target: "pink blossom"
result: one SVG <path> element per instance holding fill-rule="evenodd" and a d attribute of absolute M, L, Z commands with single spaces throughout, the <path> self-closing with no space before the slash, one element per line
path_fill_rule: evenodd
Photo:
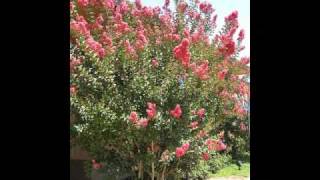
<path fill-rule="evenodd" d="M 152 66 L 156 68 L 157 67 L 159 66 L 159 61 L 158 63 L 157 59 L 153 58 L 155 59 L 152 59 Z"/>
<path fill-rule="evenodd" d="M 223 70 L 218 72 L 218 77 L 220 80 L 224 80 L 227 73 L 228 73 L 228 69 L 223 69 Z"/>
<path fill-rule="evenodd" d="M 171 18 L 169 14 L 166 13 L 166 14 L 160 16 L 160 22 L 166 26 L 169 26 L 171 22 Z"/>
<path fill-rule="evenodd" d="M 168 7 L 170 3 L 170 0 L 165 0 L 165 5 L 163 6 Z"/>
<path fill-rule="evenodd" d="M 240 116 L 240 117 L 245 115 L 246 112 L 244 108 L 243 109 L 239 103 L 236 103 L 233 110 L 236 114 Z"/>
<path fill-rule="evenodd" d="M 75 86 L 71 86 L 70 89 L 71 96 L 72 94 L 73 96 L 76 92 L 76 87 Z"/>
<path fill-rule="evenodd" d="M 183 32 L 184 36 L 187 38 L 191 37 L 190 36 L 190 32 L 188 28 L 185 28 Z"/>
<path fill-rule="evenodd" d="M 136 124 L 134 123 L 137 123 L 138 119 L 138 116 L 136 112 L 134 111 L 130 113 L 129 119 L 132 123 Z"/>
<path fill-rule="evenodd" d="M 214 27 L 215 29 L 216 25 L 217 15 L 214 15 L 211 22 L 212 27 Z"/>
<path fill-rule="evenodd" d="M 177 8 L 180 13 L 184 13 L 187 7 L 188 6 L 186 2 L 183 1 L 179 3 L 177 7 Z"/>
<path fill-rule="evenodd" d="M 185 151 L 182 147 L 178 147 L 177 146 L 176 151 L 175 153 L 177 158 L 179 158 L 185 155 Z"/>
<path fill-rule="evenodd" d="M 218 50 L 223 56 L 228 57 L 235 53 L 235 44 L 231 37 L 227 35 L 228 36 L 221 36 L 220 39 L 222 44 L 223 45 L 219 47 Z"/>
<path fill-rule="evenodd" d="M 175 109 L 171 110 L 170 113 L 173 117 L 179 119 L 181 117 L 182 113 L 182 112 L 181 108 L 179 104 L 178 103 L 175 107 Z"/>
<path fill-rule="evenodd" d="M 112 46 L 112 39 L 108 36 L 106 32 L 103 32 L 102 37 L 101 35 L 100 41 L 101 43 L 108 46 Z"/>
<path fill-rule="evenodd" d="M 202 158 L 206 161 L 210 159 L 210 157 L 209 153 L 205 152 L 202 154 Z"/>
<path fill-rule="evenodd" d="M 204 143 L 208 146 L 208 150 L 211 150 L 209 151 L 213 150 L 217 151 L 221 151 L 226 149 L 226 145 L 220 140 L 206 139 L 208 140 Z"/>
<path fill-rule="evenodd" d="M 204 130 L 200 130 L 196 137 L 198 138 L 202 138 L 208 135 L 206 131 Z"/>
<path fill-rule="evenodd" d="M 88 48 L 93 51 L 101 58 L 103 58 L 105 55 L 105 51 L 100 43 L 94 40 L 93 37 L 89 36 L 91 37 L 88 37 L 85 41 L 86 43 Z"/>
<path fill-rule="evenodd" d="M 201 80 L 205 80 L 209 78 L 208 73 L 209 69 L 208 64 L 209 63 L 208 60 L 206 60 L 203 62 L 198 66 L 197 66 L 194 64 L 191 65 L 193 66 L 190 66 L 193 71 Z"/>
<path fill-rule="evenodd" d="M 207 2 L 202 2 L 204 3 L 200 3 L 199 7 L 202 12 L 207 14 L 210 13 L 211 13 L 215 10 L 213 9 L 211 4 Z"/>
<path fill-rule="evenodd" d="M 173 49 L 174 54 L 175 58 L 179 60 L 180 62 L 181 60 L 181 62 L 184 67 L 188 67 L 190 62 L 190 59 L 191 55 L 189 51 L 189 40 L 186 38 L 184 38 L 180 44 Z"/>
<path fill-rule="evenodd" d="M 120 12 L 123 13 L 127 13 L 129 9 L 127 2 L 124 0 L 120 3 Z"/>
<path fill-rule="evenodd" d="M 226 145 L 221 141 L 219 141 L 216 143 L 215 150 L 218 151 L 222 151 L 226 149 Z"/>
<path fill-rule="evenodd" d="M 148 102 L 147 104 L 147 108 L 148 107 L 146 111 L 149 119 L 151 119 L 155 117 L 156 115 L 156 104 Z"/>
<path fill-rule="evenodd" d="M 202 108 L 198 110 L 197 113 L 197 114 L 201 119 L 204 118 L 205 113 L 205 109 L 203 108 Z"/>
<path fill-rule="evenodd" d="M 153 8 L 153 13 L 156 17 L 157 16 L 159 15 L 161 11 L 160 7 L 156 6 L 157 7 Z"/>
<path fill-rule="evenodd" d="M 182 149 L 185 151 L 187 151 L 189 149 L 190 145 L 189 143 L 186 143 L 182 145 Z"/>
<path fill-rule="evenodd" d="M 246 65 L 250 62 L 250 58 L 248 57 L 243 57 L 240 59 L 240 63 L 244 65 Z"/>
<path fill-rule="evenodd" d="M 236 27 L 232 27 L 227 34 L 227 35 L 231 40 L 233 36 L 237 29 Z"/>
<path fill-rule="evenodd" d="M 237 11 L 233 11 L 231 14 L 226 17 L 225 18 L 225 23 L 226 21 L 229 25 L 230 24 L 231 27 L 238 27 L 238 18 L 237 20 L 238 16 L 238 12 Z"/>
<path fill-rule="evenodd" d="M 98 169 L 102 168 L 102 164 L 101 163 L 97 163 L 96 160 L 92 160 L 92 165 L 94 169 Z"/>
<path fill-rule="evenodd" d="M 81 34 L 82 35 L 86 36 L 86 37 L 90 35 L 90 31 L 88 27 L 88 23 L 87 22 L 83 16 L 78 16 L 77 15 L 76 20 L 72 20 L 70 23 L 70 27 L 72 31 L 73 30 Z"/>
<path fill-rule="evenodd" d="M 82 7 L 85 7 L 89 5 L 89 0 L 78 0 L 78 5 Z"/>
<path fill-rule="evenodd" d="M 108 9 L 113 10 L 115 6 L 114 0 L 104 0 L 103 5 Z"/>
<path fill-rule="evenodd" d="M 70 60 L 70 70 L 72 73 L 76 66 L 77 66 L 81 64 L 81 61 L 78 59 L 74 57 L 71 57 Z"/>
<path fill-rule="evenodd" d="M 124 45 L 127 55 L 134 56 L 135 54 L 135 50 L 130 43 L 129 40 L 125 40 Z"/>
<path fill-rule="evenodd" d="M 130 32 L 130 29 L 128 23 L 122 21 L 114 25 L 115 29 L 116 27 L 116 32 L 119 34 Z"/>
<path fill-rule="evenodd" d="M 138 30 L 136 34 L 136 40 L 137 38 L 135 45 L 136 49 L 140 50 L 144 49 L 145 45 L 149 42 L 148 41 L 145 35 L 144 34 L 144 30 Z"/>
<path fill-rule="evenodd" d="M 70 2 L 70 12 L 73 12 L 75 7 L 74 3 L 72 2 Z"/>
<path fill-rule="evenodd" d="M 198 128 L 198 122 L 196 121 L 192 122 L 191 122 L 189 126 L 192 130 L 193 128 L 193 130 Z"/>
<path fill-rule="evenodd" d="M 152 17 L 154 15 L 153 10 L 152 8 L 148 7 L 143 7 L 142 11 L 142 15 L 146 17 Z"/>
<path fill-rule="evenodd" d="M 141 9 L 142 7 L 141 0 L 135 0 L 135 4 L 137 8 L 137 9 Z"/>
<path fill-rule="evenodd" d="M 242 122 L 240 124 L 240 130 L 242 131 L 246 131 L 247 130 L 247 126 Z"/>
<path fill-rule="evenodd" d="M 238 40 L 241 41 L 245 38 L 244 37 L 245 33 L 244 35 L 244 31 L 245 30 L 241 29 L 238 36 Z"/>
<path fill-rule="evenodd" d="M 148 124 L 148 119 L 144 118 L 142 118 L 138 121 L 138 125 L 141 127 L 146 128 Z"/>

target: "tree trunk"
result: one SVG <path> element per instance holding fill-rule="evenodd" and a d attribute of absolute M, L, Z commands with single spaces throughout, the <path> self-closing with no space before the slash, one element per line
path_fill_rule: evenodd
<path fill-rule="evenodd" d="M 143 164 L 141 160 L 139 162 L 139 166 L 138 179 L 141 180 L 139 179 L 143 180 L 144 171 L 143 168 Z"/>

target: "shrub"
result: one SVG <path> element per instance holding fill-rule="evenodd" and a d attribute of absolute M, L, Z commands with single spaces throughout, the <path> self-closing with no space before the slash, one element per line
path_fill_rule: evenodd
<path fill-rule="evenodd" d="M 144 6 L 137 0 L 133 3 L 125 1 L 103 0 L 78 0 L 70 2 L 71 17 L 70 24 L 71 31 L 70 42 L 70 86 L 71 112 L 78 118 L 72 125 L 72 139 L 88 151 L 93 158 L 92 164 L 93 168 L 98 169 L 116 177 L 124 172 L 134 173 L 139 179 L 143 179 L 144 174 L 153 178 L 162 179 L 182 173 L 191 171 L 194 165 L 198 165 L 204 159 L 203 154 L 213 159 L 217 157 L 220 151 L 224 151 L 230 144 L 224 144 L 217 135 L 219 131 L 218 127 L 224 124 L 226 119 L 232 115 L 243 119 L 245 112 L 241 102 L 248 100 L 249 90 L 245 78 L 249 76 L 248 58 L 239 58 L 239 52 L 244 48 L 241 44 L 243 38 L 241 33 L 235 41 L 234 34 L 238 28 L 237 11 L 225 18 L 225 25 L 213 40 L 209 39 L 214 35 L 216 16 L 212 7 L 208 3 L 200 5 L 192 1 L 188 4 L 182 1 L 178 1 L 177 12 L 172 12 L 168 7 L 168 2 L 161 8 L 157 7 L 153 8 Z"/>

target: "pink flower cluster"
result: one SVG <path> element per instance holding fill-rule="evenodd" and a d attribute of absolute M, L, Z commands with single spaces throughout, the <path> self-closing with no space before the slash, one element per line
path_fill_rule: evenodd
<path fill-rule="evenodd" d="M 156 104 L 149 102 L 147 104 L 147 110 L 146 110 L 148 117 L 148 119 L 151 119 L 155 117 L 156 115 Z"/>
<path fill-rule="evenodd" d="M 179 60 L 180 62 L 181 60 L 182 65 L 187 68 L 189 66 L 191 55 L 189 51 L 189 45 L 190 43 L 188 39 L 186 38 L 184 38 L 180 44 L 173 49 L 175 58 Z"/>
<path fill-rule="evenodd" d="M 211 4 L 207 2 L 203 2 L 199 4 L 199 7 L 202 12 L 208 14 L 213 12 L 215 10 L 212 8 L 212 4 Z"/>
<path fill-rule="evenodd" d="M 240 59 L 240 63 L 244 65 L 246 65 L 250 62 L 250 58 L 248 57 L 243 57 Z"/>
<path fill-rule="evenodd" d="M 200 124 L 196 121 L 194 121 L 190 123 L 189 127 L 193 130 L 198 128 L 198 124 Z"/>
<path fill-rule="evenodd" d="M 180 13 L 184 13 L 188 5 L 186 2 L 182 1 L 178 4 L 177 8 Z"/>
<path fill-rule="evenodd" d="M 227 23 L 232 27 L 236 27 L 237 29 L 238 25 L 238 13 L 237 11 L 233 11 L 231 14 L 226 17 L 225 18 L 225 22 Z"/>
<path fill-rule="evenodd" d="M 181 147 L 177 147 L 176 150 L 176 157 L 179 158 L 185 155 L 188 150 L 190 146 L 189 143 L 187 143 L 183 144 Z"/>
<path fill-rule="evenodd" d="M 88 23 L 87 22 L 83 16 L 77 16 L 76 20 L 72 20 L 70 23 L 70 29 L 76 32 L 78 32 L 78 33 L 87 37 L 90 35 L 90 31 L 88 27 Z"/>
<path fill-rule="evenodd" d="M 112 40 L 112 38 L 108 36 L 106 32 L 103 32 L 101 36 L 100 41 L 103 45 L 110 46 L 112 46 L 113 45 Z"/>
<path fill-rule="evenodd" d="M 179 41 L 180 39 L 180 35 L 178 34 L 168 33 L 170 34 L 165 34 L 165 39 L 167 39 L 173 41 Z"/>
<path fill-rule="evenodd" d="M 73 72 L 76 66 L 80 65 L 81 63 L 80 59 L 78 59 L 74 57 L 70 57 L 70 71 Z"/>
<path fill-rule="evenodd" d="M 117 7 L 117 11 L 123 14 L 127 13 L 129 10 L 129 8 L 127 2 L 125 0 L 121 0 L 123 1 L 119 4 L 121 5 Z"/>
<path fill-rule="evenodd" d="M 76 94 L 76 88 L 73 84 L 71 87 L 70 85 L 70 94 L 72 95 Z"/>
<path fill-rule="evenodd" d="M 165 2 L 164 7 L 168 7 L 170 3 L 170 0 L 165 0 Z"/>
<path fill-rule="evenodd" d="M 210 158 L 210 154 L 206 152 L 205 151 L 202 155 L 202 158 L 206 161 L 208 161 Z"/>
<path fill-rule="evenodd" d="M 114 25 L 115 31 L 118 36 L 126 33 L 130 32 L 131 30 L 127 22 L 124 22 L 122 19 L 122 15 L 118 12 L 116 12 L 114 18 L 115 23 Z"/>
<path fill-rule="evenodd" d="M 174 109 L 170 111 L 170 113 L 174 118 L 179 119 L 180 118 L 182 114 L 182 110 L 181 109 L 180 104 L 177 104 Z"/>
<path fill-rule="evenodd" d="M 113 10 L 115 6 L 115 4 L 114 0 L 104 0 L 103 3 L 104 6 L 108 9 Z"/>
<path fill-rule="evenodd" d="M 155 57 L 153 60 L 152 58 L 151 64 L 152 62 L 152 67 L 156 68 L 157 67 L 159 66 L 159 63 Z"/>
<path fill-rule="evenodd" d="M 88 6 L 89 4 L 89 0 L 79 0 L 77 1 L 79 6 L 84 7 Z"/>
<path fill-rule="evenodd" d="M 245 30 L 241 29 L 238 35 L 238 39 L 236 40 L 241 41 L 244 39 L 244 34 L 245 36 L 244 31 Z"/>
<path fill-rule="evenodd" d="M 203 119 L 205 114 L 205 110 L 206 109 L 202 108 L 197 111 L 197 115 L 198 115 L 200 119 Z"/>
<path fill-rule="evenodd" d="M 226 149 L 226 145 L 220 140 L 206 139 L 208 140 L 204 143 L 208 146 L 208 150 L 222 151 Z"/>
<path fill-rule="evenodd" d="M 188 13 L 189 17 L 194 20 L 200 20 L 201 16 L 201 14 L 193 10 L 189 10 Z"/>
<path fill-rule="evenodd" d="M 218 49 L 218 50 L 223 56 L 227 58 L 228 57 L 229 57 L 233 54 L 235 53 L 235 43 L 232 39 L 232 38 L 229 33 L 229 35 L 222 35 L 220 38 L 222 44 Z"/>
<path fill-rule="evenodd" d="M 91 29 L 95 29 L 102 30 L 103 28 L 102 24 L 104 20 L 101 14 L 96 18 L 96 19 L 95 23 L 91 26 Z"/>
<path fill-rule="evenodd" d="M 136 34 L 136 39 L 137 39 L 135 43 L 135 46 L 137 50 L 143 50 L 145 46 L 148 42 L 148 41 L 145 35 L 144 34 L 144 30 L 142 29 L 143 30 L 138 30 Z"/>
<path fill-rule="evenodd" d="M 136 52 L 134 48 L 130 43 L 129 40 L 125 40 L 124 44 L 125 50 L 127 55 L 133 58 L 135 58 L 137 56 L 136 53 Z"/>
<path fill-rule="evenodd" d="M 208 133 L 204 130 L 200 130 L 196 136 L 198 139 L 201 138 L 208 136 Z"/>
<path fill-rule="evenodd" d="M 101 163 L 97 163 L 96 160 L 92 160 L 92 167 L 97 170 L 98 169 L 102 168 L 102 164 Z"/>
<path fill-rule="evenodd" d="M 240 124 L 240 130 L 243 131 L 247 131 L 248 128 L 247 127 L 242 121 Z"/>
<path fill-rule="evenodd" d="M 129 118 L 130 122 L 131 122 L 137 126 L 137 127 L 141 127 L 146 128 L 148 124 L 148 119 L 144 118 L 141 118 L 139 121 L 138 115 L 134 110 L 132 113 L 131 111 Z"/>
<path fill-rule="evenodd" d="M 226 75 L 227 75 L 228 71 L 228 69 L 224 69 L 220 71 L 219 70 L 217 77 L 218 75 L 218 79 L 223 80 L 224 80 Z"/>
<path fill-rule="evenodd" d="M 243 117 L 244 116 L 246 112 L 244 108 L 243 108 L 239 102 L 236 102 L 234 106 L 234 110 L 233 108 L 234 114 L 235 112 L 238 116 Z"/>
<path fill-rule="evenodd" d="M 92 36 L 89 37 L 85 40 L 87 47 L 93 51 L 101 58 L 102 58 L 106 55 L 105 50 L 100 43 L 94 40 Z"/>
<path fill-rule="evenodd" d="M 141 0 L 135 0 L 135 4 L 137 8 L 137 9 L 141 9 L 142 7 Z"/>
<path fill-rule="evenodd" d="M 75 7 L 74 3 L 72 2 L 70 2 L 70 12 L 73 12 Z"/>
<path fill-rule="evenodd" d="M 199 77 L 201 80 L 205 80 L 209 78 L 208 73 L 209 69 L 208 64 L 209 64 L 208 60 L 206 60 L 203 62 L 198 66 L 194 63 L 190 64 L 190 66 L 195 75 Z"/>

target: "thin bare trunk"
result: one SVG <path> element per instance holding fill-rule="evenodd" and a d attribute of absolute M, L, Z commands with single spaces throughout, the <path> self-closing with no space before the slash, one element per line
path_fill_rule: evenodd
<path fill-rule="evenodd" d="M 151 165 L 152 167 L 152 180 L 154 180 L 155 173 L 154 170 L 154 163 L 153 160 Z M 151 147 L 152 152 L 154 155 L 154 145 L 152 140 Z"/>
<path fill-rule="evenodd" d="M 165 176 L 166 166 L 164 166 L 161 177 L 161 180 L 165 180 Z"/>
<path fill-rule="evenodd" d="M 138 179 L 143 179 L 143 175 L 144 173 L 143 168 L 143 164 L 141 160 L 139 162 L 139 168 L 138 175 Z"/>

